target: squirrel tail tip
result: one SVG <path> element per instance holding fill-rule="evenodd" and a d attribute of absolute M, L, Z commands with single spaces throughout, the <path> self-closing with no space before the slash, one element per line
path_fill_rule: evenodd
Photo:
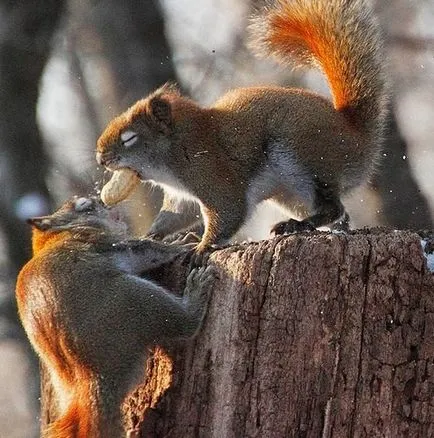
<path fill-rule="evenodd" d="M 78 438 L 86 438 L 91 436 L 90 419 L 88 419 L 88 412 L 82 412 L 78 403 L 74 398 L 71 403 L 63 414 L 52 423 L 48 427 L 42 434 L 42 438 L 69 438 L 73 437 Z"/>
<path fill-rule="evenodd" d="M 273 56 L 286 63 L 293 61 L 296 66 L 310 65 L 321 69 L 327 77 L 331 89 L 336 110 L 355 108 L 363 120 L 370 117 L 370 107 L 374 101 L 381 106 L 380 99 L 384 98 L 386 87 L 384 75 L 384 62 L 382 54 L 382 43 L 379 27 L 367 0 L 276 0 L 272 6 L 266 7 L 252 18 L 250 29 L 251 38 L 250 45 L 256 54 Z"/>

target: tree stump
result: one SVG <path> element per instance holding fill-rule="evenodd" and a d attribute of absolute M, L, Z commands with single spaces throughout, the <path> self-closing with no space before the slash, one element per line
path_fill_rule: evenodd
<path fill-rule="evenodd" d="M 182 347 L 177 346 L 163 351 L 160 347 L 148 361 L 145 380 L 125 402 L 124 411 L 128 428 L 137 430 L 140 437 L 201 437 L 205 438 L 276 437 L 434 437 L 434 276 L 427 268 L 419 236 L 415 233 L 372 230 L 347 234 L 316 233 L 290 236 L 218 250 L 212 253 L 206 263 L 215 265 L 218 275 L 212 288 L 206 320 L 197 338 Z M 43 409 L 48 412 L 53 401 L 45 383 Z M 185 270 L 185 265 L 171 268 Z"/>

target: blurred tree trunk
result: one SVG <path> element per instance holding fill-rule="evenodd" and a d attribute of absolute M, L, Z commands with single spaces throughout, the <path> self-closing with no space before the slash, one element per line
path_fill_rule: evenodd
<path fill-rule="evenodd" d="M 434 327 L 434 275 L 427 270 L 419 236 L 408 232 L 366 232 L 347 235 L 326 234 L 298 235 L 215 251 L 206 262 L 217 267 L 218 277 L 213 285 L 206 321 L 196 341 L 167 355 L 160 350 L 148 361 L 146 378 L 125 403 L 126 423 L 142 437 L 226 437 L 354 437 L 358 436 L 425 437 L 434 435 L 434 413 L 432 405 L 432 390 L 434 383 L 434 345 L 432 334 Z M 50 411 L 53 401 L 47 384 L 44 393 L 44 409 Z M 172 266 L 171 272 L 183 272 L 186 267 Z"/>
<path fill-rule="evenodd" d="M 46 180 L 49 161 L 43 147 L 36 120 L 36 111 L 40 79 L 51 50 L 51 40 L 63 8 L 63 1 L 45 1 L 42 6 L 40 1 L 13 2 L 1 0 L 2 32 L 0 38 L 0 99 L 3 103 L 0 113 L 0 143 L 1 165 L 0 181 L 2 189 L 0 193 L 0 225 L 4 228 L 8 251 L 13 273 L 17 273 L 30 254 L 29 230 L 23 219 L 19 214 L 20 201 L 24 195 L 33 194 L 40 196 L 41 214 L 48 212 L 50 205 L 50 197 L 47 189 Z M 38 204 L 35 197 L 35 209 Z"/>
<path fill-rule="evenodd" d="M 118 98 L 116 105 L 122 110 L 168 81 L 178 82 L 172 59 L 171 50 L 166 38 L 164 18 L 158 0 L 152 0 L 143 1 L 129 0 L 120 2 L 115 0 L 89 0 L 90 5 L 93 6 L 92 21 L 96 28 L 101 39 L 103 52 L 110 63 L 116 82 L 116 91 Z"/>
<path fill-rule="evenodd" d="M 50 209 L 51 202 L 46 183 L 49 161 L 44 150 L 36 119 L 36 112 L 40 78 L 50 53 L 52 37 L 62 12 L 64 3 L 62 0 L 47 0 L 43 2 L 35 0 L 21 1 L 12 1 L 0 0 L 0 15 L 2 26 L 0 37 L 0 100 L 2 104 L 0 112 L 0 225 L 6 246 L 8 266 L 6 276 L 7 295 L 0 298 L 0 318 L 6 322 L 6 331 L 0 335 L 14 337 L 23 341 L 26 337 L 18 321 L 13 290 L 15 278 L 23 264 L 30 258 L 30 239 L 29 228 L 24 219 L 32 215 L 46 214 Z M 38 387 L 35 383 L 37 364 L 27 340 L 23 343 L 28 349 L 32 364 L 28 383 L 30 399 L 33 405 L 37 403 Z"/>

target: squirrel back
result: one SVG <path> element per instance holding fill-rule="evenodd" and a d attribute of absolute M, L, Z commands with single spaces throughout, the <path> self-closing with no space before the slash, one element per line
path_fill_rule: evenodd
<path fill-rule="evenodd" d="M 283 63 L 291 62 L 296 66 L 313 66 L 323 71 L 327 78 L 332 93 L 335 110 L 343 113 L 353 125 L 367 131 L 375 138 L 382 135 L 387 103 L 386 81 L 384 73 L 384 58 L 378 25 L 367 0 L 276 0 L 271 8 L 266 8 L 263 13 L 252 19 L 251 28 L 251 46 L 258 55 L 273 56 Z"/>

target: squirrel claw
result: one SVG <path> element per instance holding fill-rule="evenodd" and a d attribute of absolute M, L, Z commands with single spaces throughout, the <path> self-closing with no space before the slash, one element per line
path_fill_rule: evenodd
<path fill-rule="evenodd" d="M 208 289 L 216 278 L 218 278 L 217 273 L 215 268 L 211 266 L 201 266 L 203 267 L 194 268 L 190 273 L 187 278 L 186 286 L 186 290 L 189 294 L 193 291 L 200 289 L 198 288 Z"/>
<path fill-rule="evenodd" d="M 201 237 L 197 234 L 193 232 L 190 231 L 186 233 L 177 233 L 170 235 L 163 239 L 163 242 L 172 244 L 181 245 L 185 245 L 196 244 L 196 245 L 201 241 Z"/>
<path fill-rule="evenodd" d="M 151 233 L 153 234 L 148 234 L 144 237 L 147 239 L 158 241 L 162 241 L 163 240 L 163 236 L 158 233 Z"/>
<path fill-rule="evenodd" d="M 190 260 L 191 267 L 194 268 L 198 268 L 202 267 L 206 264 L 209 257 L 209 252 L 203 251 L 197 251 L 197 245 L 194 249 L 194 252 Z"/>
<path fill-rule="evenodd" d="M 215 267 L 209 266 L 203 266 L 198 268 L 194 268 L 188 275 L 184 292 L 184 296 L 188 299 L 194 311 L 197 315 L 201 314 L 202 319 L 204 316 L 203 309 L 206 305 L 209 298 L 213 283 L 218 276 L 217 275 Z"/>
<path fill-rule="evenodd" d="M 289 219 L 291 220 L 280 222 L 272 228 L 271 233 L 275 235 L 293 234 L 297 233 L 315 231 L 316 229 L 312 223 L 308 221 L 298 221 L 294 219 Z"/>

